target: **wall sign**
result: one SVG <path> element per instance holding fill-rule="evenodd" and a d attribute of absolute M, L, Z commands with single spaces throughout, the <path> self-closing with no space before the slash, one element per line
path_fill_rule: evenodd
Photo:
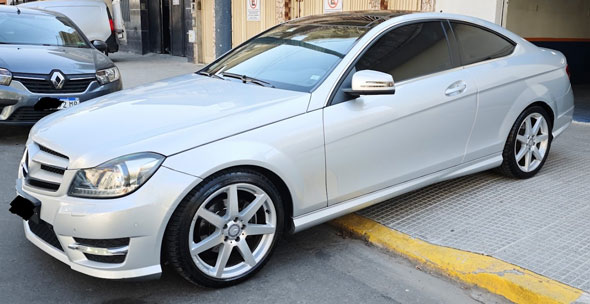
<path fill-rule="evenodd" d="M 180 5 L 180 0 L 173 0 L 173 5 Z"/>
<path fill-rule="evenodd" d="M 260 21 L 260 0 L 246 0 L 247 4 L 247 21 Z"/>
<path fill-rule="evenodd" d="M 324 13 L 339 12 L 343 11 L 342 10 L 342 1 L 345 1 L 343 0 L 324 0 Z"/>

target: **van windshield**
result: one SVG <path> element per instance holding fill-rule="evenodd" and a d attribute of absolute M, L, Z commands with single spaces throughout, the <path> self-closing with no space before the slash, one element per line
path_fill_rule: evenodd
<path fill-rule="evenodd" d="M 88 48 L 89 46 L 85 38 L 76 29 L 69 19 L 62 17 L 28 14 L 4 13 L 0 13 L 0 44 L 40 45 L 84 48 Z"/>
<path fill-rule="evenodd" d="M 356 42 L 368 29 L 367 27 L 351 26 L 330 26 L 310 24 L 293 25 L 289 24 L 283 24 L 251 40 L 245 44 L 233 50 L 226 56 L 199 72 L 202 74 L 222 77 L 230 75 L 241 76 L 243 80 L 254 79 L 277 88 L 306 92 L 312 92 L 344 57 Z"/>

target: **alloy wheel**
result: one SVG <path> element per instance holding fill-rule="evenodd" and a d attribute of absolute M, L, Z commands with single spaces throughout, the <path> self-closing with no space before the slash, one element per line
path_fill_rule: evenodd
<path fill-rule="evenodd" d="M 193 262 L 204 274 L 216 279 L 231 279 L 245 274 L 263 260 L 272 247 L 277 225 L 277 213 L 268 194 L 258 187 L 247 183 L 239 183 L 226 186 L 218 190 L 209 196 L 199 208 L 192 219 L 189 232 L 189 248 Z"/>
<path fill-rule="evenodd" d="M 517 165 L 524 172 L 529 172 L 533 171 L 539 167 L 546 155 L 549 143 L 549 128 L 546 119 L 539 113 L 530 113 L 523 121 L 518 131 L 514 148 L 514 154 Z"/>

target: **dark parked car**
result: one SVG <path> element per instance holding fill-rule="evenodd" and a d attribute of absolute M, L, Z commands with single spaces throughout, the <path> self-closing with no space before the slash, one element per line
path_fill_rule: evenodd
<path fill-rule="evenodd" d="M 106 47 L 105 42 L 97 40 L 90 42 L 73 22 L 65 16 L 58 13 L 34 9 L 0 6 L 0 123 L 34 123 L 43 117 L 58 110 L 76 105 L 87 100 L 120 90 L 122 86 L 119 70 L 109 58 L 102 53 Z"/>

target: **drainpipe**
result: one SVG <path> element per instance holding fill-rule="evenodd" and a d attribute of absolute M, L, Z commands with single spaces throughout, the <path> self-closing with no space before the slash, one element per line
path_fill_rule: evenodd
<path fill-rule="evenodd" d="M 231 49 L 231 45 L 232 43 L 231 38 L 232 34 L 231 13 L 231 0 L 215 0 L 215 49 L 216 57 L 219 57 Z"/>

